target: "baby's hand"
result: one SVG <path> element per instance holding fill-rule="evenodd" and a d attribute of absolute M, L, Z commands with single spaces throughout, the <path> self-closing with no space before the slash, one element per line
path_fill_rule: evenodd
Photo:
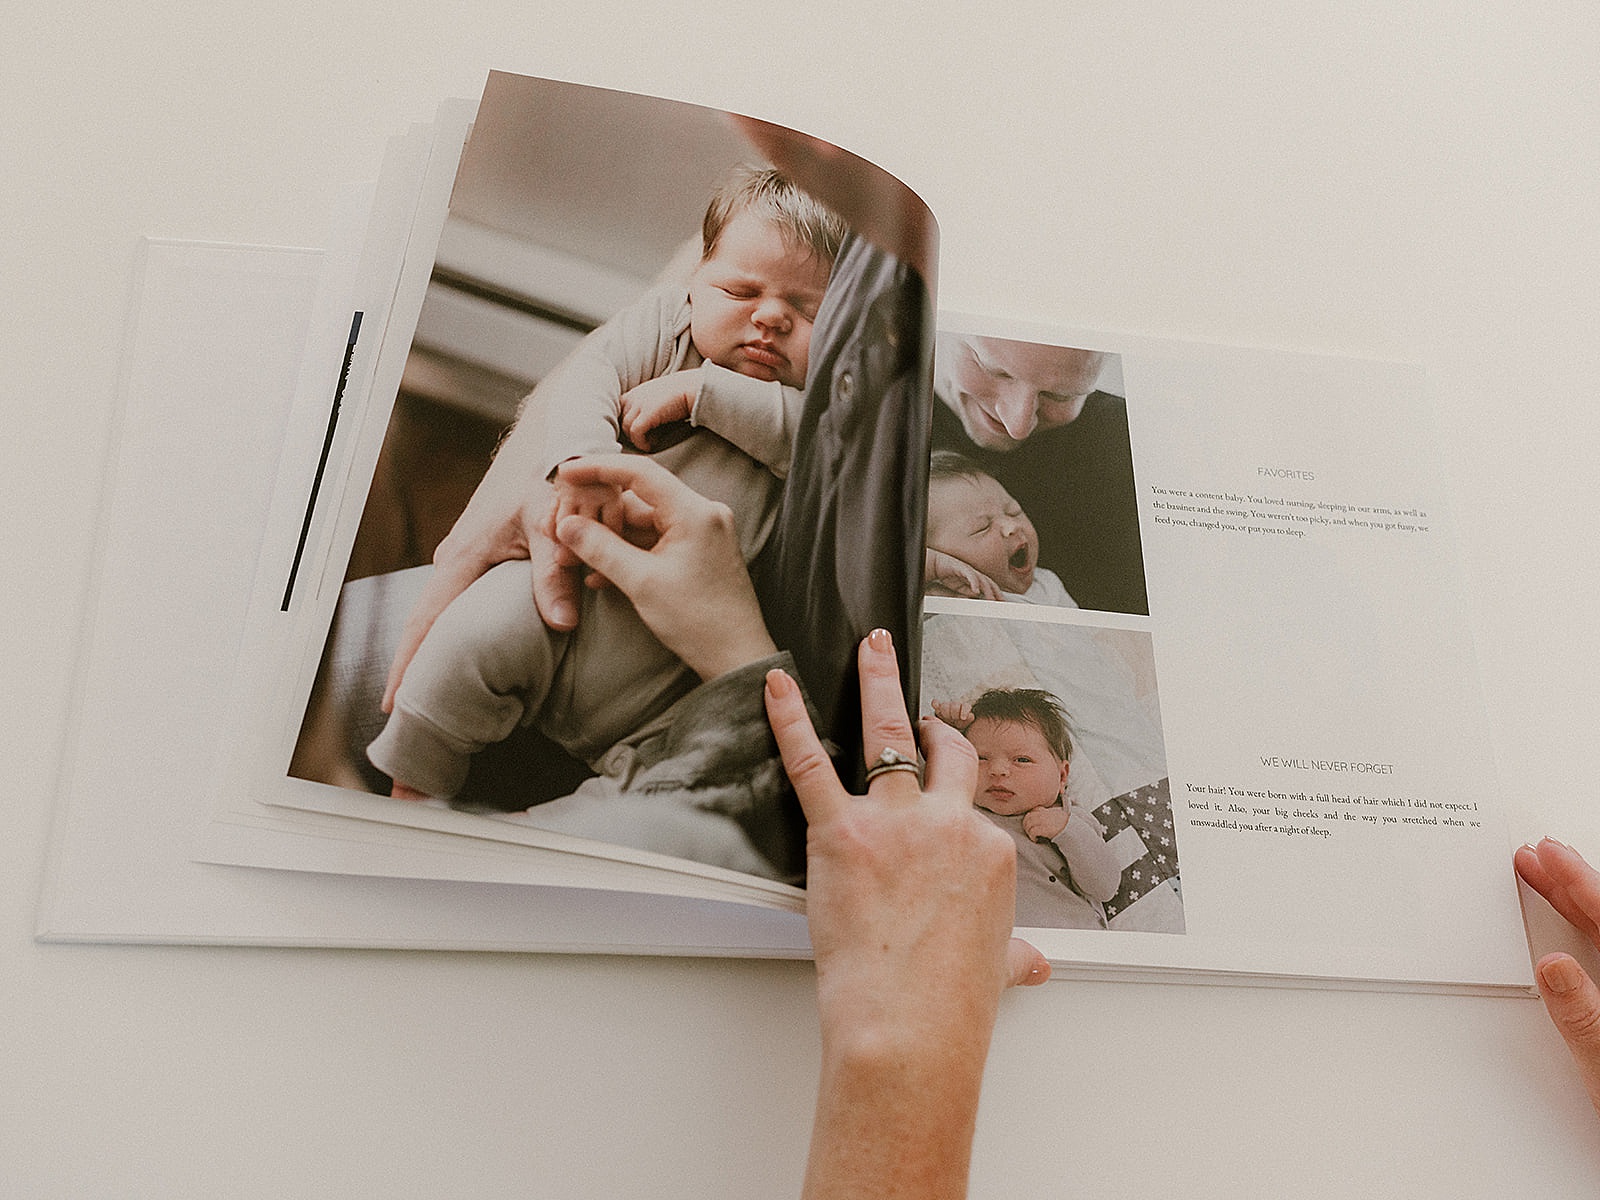
<path fill-rule="evenodd" d="M 605 484 L 595 483 L 576 485 L 563 481 L 559 472 L 552 481 L 555 495 L 546 531 L 554 540 L 554 528 L 566 517 L 575 515 L 584 517 L 604 525 L 620 535 L 626 536 L 625 503 L 621 489 Z M 558 553 L 571 561 L 562 561 L 561 565 L 579 565 L 577 560 L 557 542 Z M 606 583 L 603 577 L 590 573 L 586 581 L 593 587 L 603 587 Z"/>
<path fill-rule="evenodd" d="M 934 715 L 943 722 L 964 733 L 974 720 L 970 706 L 962 701 L 934 701 L 932 705 Z"/>
<path fill-rule="evenodd" d="M 645 382 L 622 394 L 620 398 L 619 426 L 638 450 L 650 451 L 650 433 L 660 426 L 690 418 L 694 402 L 700 391 L 702 372 L 698 367 L 668 374 Z"/>
<path fill-rule="evenodd" d="M 1069 819 L 1069 811 L 1065 804 L 1058 804 L 1053 806 L 1033 809 L 1023 815 L 1022 827 L 1025 834 L 1034 841 L 1050 840 L 1059 836 L 1067 826 Z"/>
<path fill-rule="evenodd" d="M 986 575 L 959 559 L 930 547 L 925 550 L 925 590 L 928 594 L 1000 601 L 1002 596 L 998 585 Z"/>
<path fill-rule="evenodd" d="M 568 516 L 577 515 L 602 523 L 614 524 L 606 520 L 607 513 L 616 509 L 621 493 L 616 489 L 605 485 L 593 484 L 575 485 L 565 482 L 558 473 L 553 481 L 555 492 L 555 502 L 553 509 L 552 527 Z"/>

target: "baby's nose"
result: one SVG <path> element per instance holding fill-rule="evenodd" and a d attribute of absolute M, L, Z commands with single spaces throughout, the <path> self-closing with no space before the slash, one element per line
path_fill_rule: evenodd
<path fill-rule="evenodd" d="M 777 329 L 785 328 L 788 323 L 787 313 L 781 302 L 775 301 L 767 301 L 757 306 L 753 316 L 755 323 L 761 326 Z"/>

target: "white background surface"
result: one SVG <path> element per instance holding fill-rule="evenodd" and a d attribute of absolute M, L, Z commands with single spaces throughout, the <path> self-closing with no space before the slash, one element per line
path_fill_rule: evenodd
<path fill-rule="evenodd" d="M 1139 333 L 1423 362 L 1436 379 L 1500 777 L 1518 838 L 1548 831 L 1600 854 L 1600 814 L 1587 794 L 1596 680 L 1593 451 L 1600 319 L 1600 15 L 1587 3 L 1247 3 L 1203 15 L 1173 5 L 1021 4 L 977 22 L 956 4 L 862 17 L 840 2 L 762 11 L 686 0 L 667 15 L 638 4 L 387 6 L 262 1 L 243 11 L 197 4 L 53 6 L 13 16 L 0 61 L 5 156 L 0 267 L 11 307 L 0 338 L 9 431 L 0 441 L 2 729 L 11 769 L 0 861 L 0 1194 L 20 1197 L 785 1195 L 798 1189 L 817 1061 L 810 967 L 803 964 L 265 950 L 36 946 L 31 935 L 137 242 L 145 234 L 270 244 L 315 244 L 340 184 L 375 173 L 387 138 L 452 95 L 475 95 L 490 66 L 643 90 L 764 115 L 844 143 L 911 182 L 940 214 L 945 248 L 941 300 L 952 308 Z M 1600 1178 L 1597 1126 L 1537 1003 L 1516 1000 L 1060 983 L 1006 1000 L 991 1062 L 974 1169 L 973 1195 L 1587 1196 Z"/>

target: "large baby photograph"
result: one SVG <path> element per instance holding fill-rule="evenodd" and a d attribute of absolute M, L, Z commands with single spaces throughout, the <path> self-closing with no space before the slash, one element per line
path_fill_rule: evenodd
<path fill-rule="evenodd" d="M 685 104 L 498 73 L 491 75 L 456 176 L 448 215 L 289 770 L 293 777 L 391 797 L 395 805 L 444 807 L 794 884 L 804 880 L 804 826 L 766 723 L 761 697 L 766 670 L 781 665 L 799 680 L 847 782 L 862 776 L 854 646 L 871 628 L 888 628 L 901 646 L 915 646 L 924 560 L 921 509 L 929 428 L 932 221 L 915 195 L 861 159 L 793 131 Z M 915 695 L 914 655 L 902 682 Z"/>

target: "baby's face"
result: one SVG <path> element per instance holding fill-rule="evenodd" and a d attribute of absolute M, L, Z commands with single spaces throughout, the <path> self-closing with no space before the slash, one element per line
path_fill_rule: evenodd
<path fill-rule="evenodd" d="M 723 229 L 713 255 L 701 263 L 690 280 L 691 339 L 704 360 L 751 377 L 800 388 L 805 382 L 812 328 L 832 267 L 801 246 L 793 246 L 771 221 L 748 208 L 732 218 Z"/>
<path fill-rule="evenodd" d="M 973 804 L 999 815 L 1016 816 L 1032 810 L 1053 805 L 1061 795 L 1067 779 L 1068 764 L 1056 756 L 1042 732 L 1027 722 L 980 718 L 969 726 L 965 735 L 979 755 L 979 769 Z"/>
<path fill-rule="evenodd" d="M 930 486 L 927 541 L 930 548 L 959 559 L 989 577 L 1005 592 L 1022 594 L 1032 585 L 1037 562 L 1038 542 L 1036 532 L 1025 511 L 991 475 L 961 476 L 935 480 Z"/>

